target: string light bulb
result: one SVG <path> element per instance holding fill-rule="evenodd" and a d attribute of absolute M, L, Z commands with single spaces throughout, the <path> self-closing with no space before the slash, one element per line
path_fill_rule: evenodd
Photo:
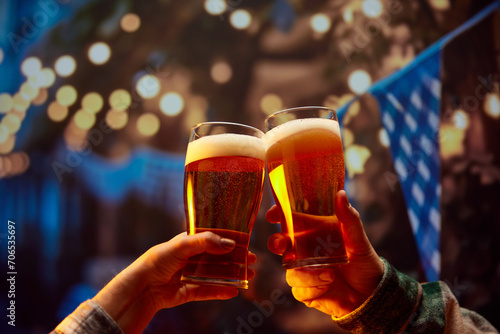
<path fill-rule="evenodd" d="M 110 59 L 111 55 L 111 50 L 107 43 L 101 42 L 96 42 L 89 48 L 88 53 L 89 60 L 93 63 L 97 65 L 101 65 L 104 64 Z"/>
<path fill-rule="evenodd" d="M 317 33 L 321 34 L 326 32 L 330 29 L 331 25 L 331 20 L 327 15 L 322 13 L 314 14 L 311 18 L 310 24 L 312 29 Z"/>
<path fill-rule="evenodd" d="M 62 77 L 67 77 L 71 75 L 75 72 L 76 68 L 76 63 L 75 59 L 71 56 L 67 55 L 65 55 L 60 57 L 55 61 L 54 68 L 57 74 Z"/>
<path fill-rule="evenodd" d="M 181 95 L 175 92 L 169 92 L 164 94 L 160 100 L 159 105 L 160 109 L 165 115 L 170 116 L 175 116 L 179 114 L 183 110 L 184 106 L 184 100 Z"/>
<path fill-rule="evenodd" d="M 225 12 L 227 8 L 227 6 L 226 1 L 222 0 L 205 0 L 204 5 L 204 7 L 208 14 L 216 16 L 221 14 Z"/>
<path fill-rule="evenodd" d="M 362 70 L 355 70 L 349 75 L 348 80 L 348 85 L 351 90 L 355 93 L 360 95 L 367 91 L 368 89 L 371 85 L 372 81 L 371 77 L 366 71 Z"/>
<path fill-rule="evenodd" d="M 243 30 L 249 27 L 251 23 L 252 19 L 251 15 L 247 10 L 243 9 L 239 9 L 232 12 L 229 19 L 231 24 L 234 28 L 239 30 Z"/>

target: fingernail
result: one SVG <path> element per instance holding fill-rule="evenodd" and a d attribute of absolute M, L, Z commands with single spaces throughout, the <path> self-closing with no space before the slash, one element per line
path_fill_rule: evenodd
<path fill-rule="evenodd" d="M 237 243 L 233 240 L 225 238 L 222 238 L 220 242 L 220 243 L 223 248 L 230 249 L 234 248 L 236 244 Z"/>
<path fill-rule="evenodd" d="M 322 281 L 329 282 L 331 282 L 333 280 L 334 276 L 333 272 L 330 270 L 326 270 L 320 274 L 319 277 Z"/>

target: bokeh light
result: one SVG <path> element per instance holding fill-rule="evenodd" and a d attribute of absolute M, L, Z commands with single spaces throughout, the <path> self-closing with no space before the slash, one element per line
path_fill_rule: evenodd
<path fill-rule="evenodd" d="M 54 68 L 57 74 L 62 77 L 67 77 L 71 75 L 75 72 L 76 68 L 76 62 L 75 60 L 72 56 L 66 55 L 58 58 L 54 64 Z"/>
<path fill-rule="evenodd" d="M 0 154 L 6 154 L 10 153 L 14 149 L 15 143 L 15 136 L 13 135 L 9 135 L 6 139 L 6 140 L 1 143 L 0 144 Z"/>
<path fill-rule="evenodd" d="M 127 124 L 128 120 L 128 115 L 125 111 L 119 110 L 115 110 L 111 109 L 106 113 L 105 120 L 107 124 L 111 129 L 116 130 L 122 129 Z"/>
<path fill-rule="evenodd" d="M 24 98 L 20 92 L 17 92 L 13 97 L 13 109 L 21 111 L 26 111 L 29 107 L 31 102 Z"/>
<path fill-rule="evenodd" d="M 9 133 L 10 134 L 14 134 L 19 131 L 19 130 L 21 126 L 21 120 L 18 116 L 11 113 L 9 113 L 3 117 L 1 121 L 1 122 L 7 129 Z"/>
<path fill-rule="evenodd" d="M 7 93 L 3 93 L 1 94 L 0 95 L 0 113 L 5 113 L 9 111 L 13 106 L 13 99 L 11 95 Z"/>
<path fill-rule="evenodd" d="M 354 15 L 353 17 L 353 12 L 352 8 L 346 8 L 343 13 L 342 15 L 345 22 L 348 23 L 352 23 L 353 21 Z"/>
<path fill-rule="evenodd" d="M 159 94 L 161 88 L 161 84 L 158 78 L 150 74 L 146 74 L 139 79 L 136 84 L 136 90 L 140 97 L 147 99 L 153 98 Z"/>
<path fill-rule="evenodd" d="M 219 15 L 223 13 L 224 13 L 227 8 L 227 6 L 226 1 L 222 0 L 205 0 L 204 5 L 205 10 L 211 15 Z"/>
<path fill-rule="evenodd" d="M 38 95 L 33 99 L 32 104 L 38 106 L 43 104 L 47 101 L 48 97 L 48 92 L 46 88 L 42 88 L 40 89 L 39 90 Z"/>
<path fill-rule="evenodd" d="M 155 134 L 159 131 L 160 126 L 160 122 L 158 118 L 155 114 L 151 113 L 145 113 L 140 116 L 137 120 L 137 129 L 140 134 L 144 136 L 151 136 Z"/>
<path fill-rule="evenodd" d="M 322 13 L 319 13 L 312 16 L 311 19 L 310 23 L 311 27 L 315 32 L 320 33 L 324 33 L 328 31 L 330 29 L 331 25 L 331 20 L 327 15 Z"/>
<path fill-rule="evenodd" d="M 486 114 L 495 119 L 496 119 L 500 118 L 500 94 L 491 93 L 487 95 L 485 99 L 484 106 L 484 107 Z"/>
<path fill-rule="evenodd" d="M 42 64 L 39 58 L 35 57 L 29 57 L 22 62 L 21 67 L 21 72 L 27 77 L 33 76 L 35 75 L 41 70 Z"/>
<path fill-rule="evenodd" d="M 89 130 L 95 124 L 96 118 L 94 114 L 93 113 L 89 113 L 81 109 L 75 113 L 74 118 L 75 125 L 80 129 L 85 130 Z"/>
<path fill-rule="evenodd" d="M 378 133 L 378 137 L 380 144 L 384 147 L 388 148 L 390 145 L 390 139 L 386 130 L 384 129 L 380 129 Z"/>
<path fill-rule="evenodd" d="M 108 102 L 112 109 L 117 110 L 121 110 L 123 111 L 129 108 L 131 104 L 132 100 L 132 98 L 129 92 L 123 89 L 117 89 L 110 94 Z"/>
<path fill-rule="evenodd" d="M 160 109 L 165 115 L 170 116 L 176 116 L 181 112 L 184 107 L 184 100 L 181 95 L 175 92 L 169 92 L 164 94 L 160 100 L 159 105 Z"/>
<path fill-rule="evenodd" d="M 361 94 L 367 91 L 370 86 L 371 86 L 372 82 L 371 76 L 365 71 L 363 70 L 355 70 L 349 75 L 348 80 L 348 85 L 351 90 L 352 91 L 357 94 Z"/>
<path fill-rule="evenodd" d="M 59 88 L 56 93 L 56 100 L 60 105 L 69 107 L 70 106 L 74 104 L 76 100 L 78 95 L 76 90 L 73 86 L 69 85 L 64 85 Z"/>
<path fill-rule="evenodd" d="M 137 31 L 140 27 L 141 23 L 141 19 L 140 18 L 137 14 L 133 13 L 128 13 L 123 16 L 120 21 L 120 27 L 126 32 L 131 33 Z"/>
<path fill-rule="evenodd" d="M 362 4 L 362 10 L 364 14 L 368 17 L 373 17 L 371 18 L 378 17 L 382 13 L 383 7 L 382 3 L 378 0 L 364 0 Z"/>
<path fill-rule="evenodd" d="M 440 11 L 444 11 L 449 9 L 450 7 L 450 1 L 448 0 L 430 0 L 429 2 L 431 7 L 436 10 Z"/>
<path fill-rule="evenodd" d="M 42 70 L 38 72 L 35 76 L 35 80 L 30 80 L 31 83 L 33 83 L 39 87 L 42 87 L 47 88 L 53 85 L 55 81 L 56 77 L 54 71 L 50 68 L 43 68 Z"/>
<path fill-rule="evenodd" d="M 49 104 L 47 111 L 48 116 L 52 121 L 59 122 L 63 120 L 67 117 L 68 113 L 68 109 L 67 107 L 60 104 L 56 101 L 54 101 Z"/>
<path fill-rule="evenodd" d="M 109 59 L 111 55 L 111 50 L 109 46 L 105 43 L 103 42 L 97 42 L 92 45 L 89 49 L 88 54 L 89 60 L 93 63 L 97 65 L 101 65 L 107 62 Z"/>
<path fill-rule="evenodd" d="M 453 123 L 457 128 L 462 129 L 467 129 L 469 125 L 469 117 L 465 111 L 461 109 L 459 109 L 453 113 L 452 119 Z"/>
<path fill-rule="evenodd" d="M 210 73 L 213 81 L 217 83 L 222 84 L 226 83 L 231 79 L 232 75 L 232 69 L 228 63 L 224 61 L 219 61 L 217 62 L 216 62 L 212 65 Z"/>
<path fill-rule="evenodd" d="M 28 82 L 26 82 L 22 84 L 19 90 L 20 94 L 24 97 L 23 98 L 29 101 L 31 101 L 37 97 L 39 92 L 39 88 L 37 87 L 35 87 Z"/>
<path fill-rule="evenodd" d="M 230 22 L 233 27 L 237 29 L 242 30 L 247 28 L 250 26 L 252 19 L 251 14 L 246 10 L 242 9 L 238 9 L 238 10 L 233 11 L 230 16 Z"/>
<path fill-rule="evenodd" d="M 269 115 L 273 113 L 282 109 L 284 105 L 283 101 L 279 95 L 271 93 L 270 93 L 263 96 L 260 102 L 260 107 L 263 112 L 267 115 Z"/>
<path fill-rule="evenodd" d="M 81 103 L 82 109 L 89 113 L 98 113 L 102 108 L 104 103 L 103 100 L 102 96 L 98 93 L 94 92 L 90 92 L 85 95 L 82 99 Z"/>
<path fill-rule="evenodd" d="M 5 124 L 1 123 L 0 124 L 0 144 L 4 143 L 7 139 L 9 136 L 9 131 Z"/>
<path fill-rule="evenodd" d="M 442 124 L 439 131 L 440 132 L 438 137 L 441 157 L 444 159 L 448 159 L 452 157 L 462 155 L 464 152 L 464 147 L 465 131 L 454 126 L 449 124 Z"/>
<path fill-rule="evenodd" d="M 360 145 L 353 144 L 348 147 L 345 152 L 345 160 L 346 168 L 351 178 L 357 174 L 361 174 L 364 173 L 365 167 L 366 162 L 371 155 L 371 153 L 368 148 Z"/>
<path fill-rule="evenodd" d="M 342 142 L 345 149 L 347 147 L 354 143 L 354 139 L 355 139 L 353 132 L 348 128 L 344 127 L 342 129 Z"/>

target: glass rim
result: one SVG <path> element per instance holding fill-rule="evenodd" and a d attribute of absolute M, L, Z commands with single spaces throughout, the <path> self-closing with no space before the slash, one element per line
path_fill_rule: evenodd
<path fill-rule="evenodd" d="M 271 120 L 275 119 L 281 115 L 291 112 L 295 111 L 308 110 L 318 110 L 332 112 L 335 116 L 335 120 L 336 118 L 338 122 L 337 110 L 324 106 L 303 106 L 299 107 L 294 107 L 281 110 L 273 113 L 265 118 L 264 123 L 267 126 L 271 121 Z M 273 128 L 277 126 L 278 125 L 274 126 L 273 127 Z"/>
<path fill-rule="evenodd" d="M 193 132 L 198 128 L 205 125 L 227 125 L 232 126 L 241 127 L 260 132 L 263 136 L 265 134 L 263 131 L 255 127 L 248 125 L 240 123 L 233 122 L 219 121 L 209 121 L 205 122 L 197 123 L 196 125 L 192 126 L 191 131 Z"/>

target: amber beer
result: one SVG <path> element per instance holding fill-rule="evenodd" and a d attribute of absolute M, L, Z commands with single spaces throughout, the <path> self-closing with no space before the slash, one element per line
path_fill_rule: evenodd
<path fill-rule="evenodd" d="M 191 258 L 183 271 L 182 283 L 191 283 L 230 286 L 241 288 L 248 288 L 247 267 L 247 256 L 251 232 L 261 202 L 265 163 L 265 148 L 262 138 L 240 133 L 218 133 L 214 135 L 203 136 L 190 142 L 187 150 L 184 183 L 184 200 L 188 234 L 192 234 L 210 231 L 219 235 L 236 241 L 236 248 L 229 253 L 218 255 L 204 253 Z M 236 124 L 230 125 L 244 132 L 255 130 L 255 134 L 264 135 L 259 130 Z M 204 127 L 214 124 L 204 123 Z"/>
<path fill-rule="evenodd" d="M 267 148 L 266 152 L 267 166 L 274 197 L 283 214 L 282 230 L 289 238 L 289 244 L 283 256 L 283 268 L 293 268 L 311 266 L 323 266 L 348 262 L 340 224 L 334 211 L 334 198 L 336 193 L 344 187 L 344 160 L 339 125 L 334 111 L 324 108 L 299 108 L 283 111 L 270 116 L 266 122 L 268 129 L 265 139 Z M 293 117 L 287 117 L 287 113 L 293 113 Z"/>

